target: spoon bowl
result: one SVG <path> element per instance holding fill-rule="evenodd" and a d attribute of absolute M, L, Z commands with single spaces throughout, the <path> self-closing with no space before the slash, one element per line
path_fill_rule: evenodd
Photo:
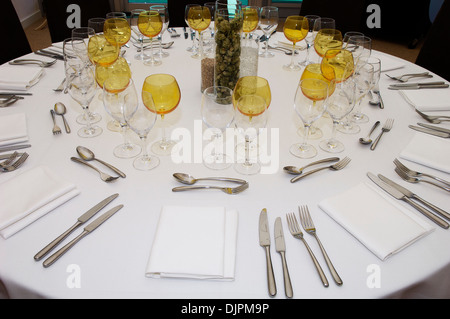
<path fill-rule="evenodd" d="M 54 110 L 56 114 L 62 116 L 66 132 L 70 134 L 71 130 L 66 120 L 64 115 L 65 115 L 67 111 L 66 107 L 63 103 L 59 102 L 56 102 L 54 106 Z"/>
<path fill-rule="evenodd" d="M 89 149 L 85 147 L 81 146 L 76 147 L 77 152 L 82 159 L 86 161 L 90 161 L 95 160 L 102 164 L 106 166 L 118 174 L 120 177 L 125 178 L 126 176 L 124 173 L 115 167 L 101 160 L 96 158 L 94 153 Z"/>

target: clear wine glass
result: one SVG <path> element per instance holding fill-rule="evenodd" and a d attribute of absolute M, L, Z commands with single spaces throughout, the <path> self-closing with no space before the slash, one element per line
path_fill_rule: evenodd
<path fill-rule="evenodd" d="M 327 152 L 332 153 L 338 153 L 344 151 L 345 147 L 343 143 L 336 139 L 337 129 L 339 125 L 341 120 L 351 112 L 354 106 L 355 101 L 354 97 L 355 93 L 355 82 L 351 81 L 345 81 L 337 84 L 332 95 L 328 97 L 327 102 L 327 109 L 326 111 L 330 116 L 333 122 L 332 134 L 330 138 L 321 142 L 319 145 L 321 149 Z"/>
<path fill-rule="evenodd" d="M 106 19 L 101 17 L 97 17 L 99 18 L 90 18 L 88 21 L 88 27 L 94 29 L 95 34 L 98 34 L 103 33 L 104 23 Z"/>
<path fill-rule="evenodd" d="M 319 16 L 315 15 L 305 15 L 305 17 L 308 21 L 308 33 L 306 37 L 305 36 L 306 48 L 306 56 L 304 60 L 298 63 L 302 66 L 306 66 L 311 63 L 312 63 L 310 56 L 311 47 L 312 47 L 314 43 L 314 39 L 315 35 L 314 30 L 315 21 L 320 18 Z"/>
<path fill-rule="evenodd" d="M 79 61 L 78 65 L 79 67 L 76 71 L 67 77 L 68 92 L 73 99 L 81 105 L 85 114 L 86 122 L 85 126 L 78 130 L 78 134 L 80 137 L 87 138 L 96 137 L 102 133 L 102 129 L 98 126 L 92 125 L 89 119 L 89 106 L 96 93 L 97 86 L 93 72 L 90 67 L 85 65 L 83 61 Z"/>
<path fill-rule="evenodd" d="M 209 168 L 214 169 L 225 169 L 232 165 L 232 159 L 223 152 L 224 143 L 223 142 L 223 133 L 232 123 L 234 119 L 234 108 L 232 100 L 233 91 L 227 87 L 218 87 L 209 87 L 204 90 L 202 98 L 201 111 L 203 121 L 207 127 L 213 131 L 213 148 L 211 153 L 207 154 L 204 158 L 204 165 Z"/>
<path fill-rule="evenodd" d="M 137 94 L 126 94 L 124 98 L 124 103 L 123 112 L 125 120 L 130 129 L 138 135 L 141 141 L 143 153 L 133 161 L 133 165 L 136 169 L 145 171 L 150 170 L 158 166 L 160 162 L 158 157 L 149 154 L 147 150 L 148 147 L 147 140 L 148 135 L 154 126 L 157 118 L 157 114 L 146 107 L 138 98 Z"/>
<path fill-rule="evenodd" d="M 263 32 L 266 39 L 265 49 L 260 54 L 261 57 L 266 58 L 270 58 L 274 56 L 274 54 L 268 50 L 269 46 L 269 40 L 271 35 L 276 29 L 278 25 L 278 21 L 279 17 L 278 8 L 273 6 L 265 6 L 261 8 L 260 14 L 259 27 Z"/>
<path fill-rule="evenodd" d="M 162 38 L 164 33 L 168 28 L 170 20 L 169 13 L 169 11 L 167 5 L 161 4 L 163 5 L 152 5 L 149 10 L 154 10 L 158 12 L 160 16 L 163 23 L 162 29 L 160 33 L 158 35 L 159 48 L 158 52 L 154 53 L 156 55 L 160 58 L 168 57 L 169 53 L 165 51 L 162 50 Z"/>
<path fill-rule="evenodd" d="M 125 97 L 131 98 L 134 94 L 134 99 L 137 100 L 137 94 L 133 80 L 126 76 L 110 76 L 103 82 L 103 102 L 106 110 L 110 116 L 120 124 L 123 139 L 123 143 L 114 148 L 113 152 L 116 157 L 123 158 L 133 158 L 141 152 L 140 146 L 134 144 L 129 141 L 127 137 L 127 132 L 129 127 L 125 119 L 123 111 L 125 104 Z"/>
<path fill-rule="evenodd" d="M 148 56 L 144 51 L 144 36 L 139 29 L 138 24 L 138 20 L 139 16 L 142 12 L 147 11 L 144 9 L 135 9 L 131 11 L 130 20 L 130 24 L 131 30 L 137 38 L 137 42 L 139 43 L 140 47 L 140 52 L 139 52 L 133 57 L 137 60 L 143 61 L 149 58 L 149 54 Z"/>
<path fill-rule="evenodd" d="M 328 96 L 328 90 L 329 86 L 328 83 L 322 80 L 313 78 L 307 78 L 302 80 L 301 80 L 296 92 L 294 100 L 294 109 L 302 121 L 305 127 L 304 139 L 302 143 L 296 143 L 290 147 L 290 151 L 294 156 L 302 158 L 310 158 L 317 155 L 317 149 L 312 145 L 308 144 L 308 132 L 310 127 L 315 121 L 321 117 L 326 110 L 326 104 Z"/>
<path fill-rule="evenodd" d="M 369 120 L 368 116 L 362 112 L 362 101 L 373 86 L 372 82 L 374 74 L 374 66 L 366 62 L 360 60 L 359 65 L 357 62 L 353 76 L 353 78 L 356 84 L 356 92 L 355 96 L 356 102 L 354 112 L 351 113 L 351 120 L 356 123 L 367 123 Z"/>

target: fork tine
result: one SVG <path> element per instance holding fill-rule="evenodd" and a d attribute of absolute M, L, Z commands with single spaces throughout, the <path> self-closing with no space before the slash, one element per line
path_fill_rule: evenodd
<path fill-rule="evenodd" d="M 307 205 L 297 207 L 299 208 L 299 213 L 300 219 L 302 226 L 305 230 L 314 228 L 314 224 L 310 215 L 309 210 Z"/>
<path fill-rule="evenodd" d="M 402 163 L 397 159 L 394 159 L 394 163 L 396 166 L 397 167 L 401 170 L 405 172 L 407 172 L 412 171 L 408 168 Z"/>
<path fill-rule="evenodd" d="M 396 167 L 395 170 L 395 171 L 402 179 L 406 181 L 413 182 L 414 180 L 414 179 L 407 175 L 407 173 L 400 169 Z"/>

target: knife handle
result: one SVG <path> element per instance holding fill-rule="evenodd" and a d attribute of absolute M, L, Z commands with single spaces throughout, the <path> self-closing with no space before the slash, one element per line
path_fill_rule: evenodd
<path fill-rule="evenodd" d="M 62 241 L 72 232 L 82 224 L 81 222 L 77 221 L 75 224 L 59 236 L 46 246 L 34 256 L 34 261 L 38 261 L 44 257 L 46 255 L 56 246 Z"/>
<path fill-rule="evenodd" d="M 449 228 L 449 224 L 445 221 L 439 217 L 435 215 L 423 207 L 419 205 L 413 201 L 406 197 L 404 197 L 403 200 L 410 204 L 412 206 L 427 217 L 437 224 L 441 227 L 447 229 Z"/>
<path fill-rule="evenodd" d="M 442 209 L 432 204 L 427 201 L 416 195 L 414 195 L 414 198 L 421 202 L 421 203 L 425 205 L 431 209 L 435 211 L 440 215 L 448 220 L 450 220 L 450 214 Z"/>
<path fill-rule="evenodd" d="M 268 283 L 268 287 L 270 296 L 275 296 L 277 292 L 275 279 L 272 264 L 270 250 L 270 246 L 265 246 L 266 254 L 267 277 Z"/>
<path fill-rule="evenodd" d="M 83 232 L 63 247 L 44 261 L 42 265 L 46 268 L 50 266 L 72 247 L 80 240 L 86 235 L 90 232 L 86 231 L 83 231 Z"/>
<path fill-rule="evenodd" d="M 288 298 L 292 298 L 293 296 L 293 291 L 289 273 L 285 256 L 285 254 L 282 250 L 280 253 L 282 258 L 283 274 L 285 290 L 285 293 Z"/>

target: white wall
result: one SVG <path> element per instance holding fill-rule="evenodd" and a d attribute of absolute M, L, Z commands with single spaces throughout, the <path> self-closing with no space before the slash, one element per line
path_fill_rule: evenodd
<path fill-rule="evenodd" d="M 24 29 L 42 17 L 39 6 L 39 0 L 11 0 L 15 8 Z"/>

